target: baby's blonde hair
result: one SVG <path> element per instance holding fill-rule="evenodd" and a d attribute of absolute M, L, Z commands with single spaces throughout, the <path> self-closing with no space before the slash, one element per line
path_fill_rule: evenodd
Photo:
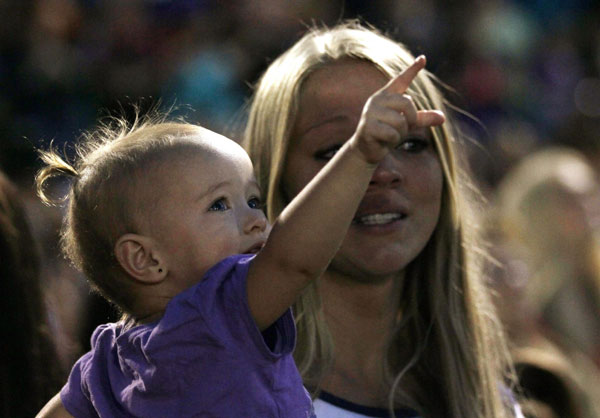
<path fill-rule="evenodd" d="M 63 251 L 73 264 L 86 275 L 94 289 L 126 313 L 131 313 L 134 295 L 114 255 L 114 246 L 118 238 L 126 233 L 140 233 L 149 223 L 149 214 L 153 210 L 161 191 L 149 186 L 159 167 L 175 157 L 186 155 L 199 148 L 192 138 L 208 131 L 201 127 L 187 123 L 167 121 L 166 115 L 153 114 L 145 117 L 138 117 L 130 124 L 125 119 L 113 118 L 99 126 L 96 130 L 85 133 L 77 144 L 75 161 L 71 164 L 52 147 L 39 153 L 45 165 L 36 176 L 37 193 L 46 204 L 57 204 L 67 199 L 67 211 L 61 233 L 61 243 Z M 71 177 L 68 195 L 61 198 L 50 197 L 46 190 L 49 179 L 59 176 Z"/>

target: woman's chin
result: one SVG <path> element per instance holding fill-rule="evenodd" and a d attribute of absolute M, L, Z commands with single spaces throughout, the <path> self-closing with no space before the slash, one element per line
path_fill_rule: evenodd
<path fill-rule="evenodd" d="M 336 257 L 332 262 L 329 269 L 356 281 L 366 283 L 380 283 L 400 275 L 406 266 L 406 260 L 397 253 L 389 257 L 364 257 L 366 256 L 348 258 L 340 257 Z"/>

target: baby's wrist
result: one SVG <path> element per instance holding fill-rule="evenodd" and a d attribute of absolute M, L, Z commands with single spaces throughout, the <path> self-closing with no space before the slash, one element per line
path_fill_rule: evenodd
<path fill-rule="evenodd" d="M 359 159 L 365 164 L 369 167 L 375 168 L 380 163 L 383 158 L 377 158 L 374 152 L 368 150 L 368 145 L 364 144 L 361 145 L 359 141 L 356 137 L 352 137 L 347 144 L 349 151 L 354 157 Z"/>

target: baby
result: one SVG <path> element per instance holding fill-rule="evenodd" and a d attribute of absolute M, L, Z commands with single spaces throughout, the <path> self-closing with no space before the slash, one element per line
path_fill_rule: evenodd
<path fill-rule="evenodd" d="M 109 416 L 312 417 L 312 405 L 291 356 L 295 342 L 295 327 L 290 307 L 305 287 L 325 270 L 341 243 L 379 162 L 413 130 L 427 128 L 444 122 L 441 112 L 418 110 L 401 95 L 425 63 L 423 56 L 370 98 L 355 133 L 298 196 L 294 198 L 270 228 L 262 209 L 261 196 L 248 155 L 237 143 L 197 125 L 145 119 L 130 126 L 106 127 L 88 136 L 79 150 L 77 163 L 70 165 L 52 150 L 40 153 L 46 165 L 36 177 L 40 197 L 49 203 L 43 187 L 48 179 L 56 174 L 73 176 L 62 242 L 67 255 L 87 276 L 95 288 L 124 312 L 126 320 L 98 327 L 92 337 L 92 349 L 74 365 L 66 385 L 38 416 L 69 416 L 56 413 L 64 407 L 73 416 Z"/>

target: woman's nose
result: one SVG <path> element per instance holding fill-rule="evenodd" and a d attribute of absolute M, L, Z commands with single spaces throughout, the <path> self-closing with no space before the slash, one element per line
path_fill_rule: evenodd
<path fill-rule="evenodd" d="M 402 180 L 403 176 L 401 172 L 401 163 L 390 152 L 379 164 L 372 177 L 370 182 L 370 186 L 391 186 L 393 187 L 399 184 Z"/>

